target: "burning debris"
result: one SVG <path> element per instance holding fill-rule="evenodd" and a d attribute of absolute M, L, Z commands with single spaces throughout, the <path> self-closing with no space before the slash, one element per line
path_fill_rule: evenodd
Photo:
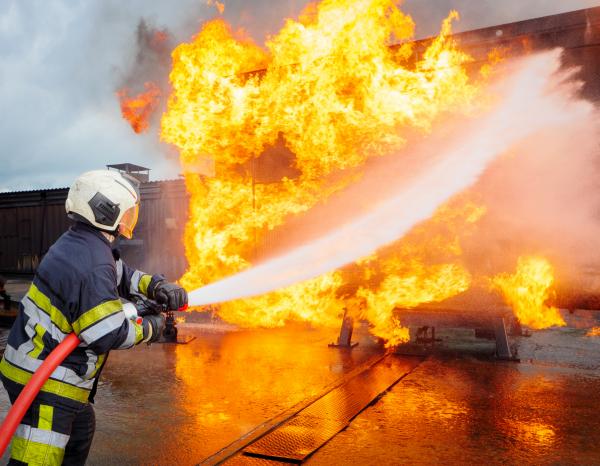
<path fill-rule="evenodd" d="M 162 94 L 161 89 L 166 88 L 165 76 L 170 65 L 170 54 L 173 47 L 171 34 L 165 29 L 160 29 L 152 27 L 142 19 L 138 26 L 136 36 L 137 49 L 136 58 L 124 81 L 122 86 L 116 93 L 120 104 L 122 116 L 131 126 L 135 133 L 145 132 L 149 127 L 152 118 L 160 107 Z"/>
<path fill-rule="evenodd" d="M 135 133 L 141 133 L 147 130 L 149 126 L 149 120 L 159 104 L 161 93 L 158 87 L 153 82 L 145 82 L 146 91 L 139 94 L 133 97 L 129 97 L 129 90 L 124 88 L 117 92 L 120 102 L 122 115 L 130 124 Z"/>

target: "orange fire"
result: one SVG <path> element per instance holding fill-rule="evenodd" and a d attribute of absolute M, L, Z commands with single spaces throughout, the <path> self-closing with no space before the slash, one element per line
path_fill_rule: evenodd
<path fill-rule="evenodd" d="M 586 335 L 586 336 L 591 337 L 593 337 L 600 336 L 600 327 L 594 327 L 590 329 Z"/>
<path fill-rule="evenodd" d="M 363 287 L 358 291 L 357 296 L 365 299 L 366 303 L 365 312 L 361 315 L 374 325 L 372 333 L 386 339 L 386 346 L 395 346 L 410 339 L 408 329 L 401 326 L 400 319 L 394 313 L 395 308 L 412 308 L 424 303 L 439 302 L 464 291 L 469 288 L 471 281 L 471 275 L 463 268 L 454 264 L 444 264 L 433 266 L 424 266 L 418 259 L 403 264 L 406 270 L 403 275 L 400 269 L 387 276 L 375 291 Z"/>
<path fill-rule="evenodd" d="M 180 282 L 191 290 L 247 268 L 257 261 L 272 235 L 292 216 L 303 213 L 352 183 L 369 157 L 382 156 L 403 147 L 408 131 L 427 131 L 443 114 L 466 112 L 475 104 L 479 86 L 469 78 L 465 67 L 472 59 L 458 48 L 451 36 L 451 22 L 459 17 L 455 11 L 443 22 L 439 36 L 417 57 L 408 41 L 413 37 L 414 23 L 392 0 L 325 0 L 308 8 L 297 21 L 288 19 L 281 31 L 262 48 L 221 20 L 208 21 L 192 42 L 179 45 L 173 52 L 173 67 L 170 77 L 173 91 L 162 119 L 161 139 L 178 147 L 190 197 L 189 218 L 184 237 L 189 268 Z M 413 307 L 424 302 L 439 301 L 467 289 L 471 275 L 456 261 L 456 236 L 447 231 L 428 240 L 417 231 L 413 238 L 399 243 L 392 253 L 358 265 L 380 277 L 372 286 L 363 285 L 354 298 L 363 303 L 361 314 L 372 322 L 374 333 L 394 344 L 408 339 L 408 333 L 392 314 L 395 307 Z M 219 313 L 225 320 L 247 326 L 279 326 L 292 319 L 324 325 L 339 325 L 339 318 L 347 304 L 340 297 L 349 280 L 342 270 L 261 297 L 222 304 Z M 294 176 L 286 175 L 267 183 L 256 183 L 255 164 L 265 149 L 274 146 L 280 140 L 293 155 Z M 424 251 L 432 246 L 449 250 L 448 263 L 431 262 Z M 211 168 L 209 178 L 197 173 L 200 166 Z M 468 215 L 460 217 L 457 224 L 468 222 Z M 433 238 L 439 239 L 440 245 L 432 245 Z M 391 49 L 390 43 L 403 43 Z"/>
<path fill-rule="evenodd" d="M 206 0 L 206 4 L 209 6 L 214 6 L 220 14 L 223 14 L 225 9 L 225 4 L 217 0 Z"/>
<path fill-rule="evenodd" d="M 515 274 L 500 274 L 492 279 L 493 285 L 500 290 L 506 301 L 513 309 L 516 316 L 522 324 L 535 329 L 541 329 L 556 326 L 562 326 L 567 325 L 557 309 L 545 304 L 551 296 L 551 288 L 554 281 L 554 274 L 552 265 L 543 257 L 529 256 L 519 258 Z"/>
<path fill-rule="evenodd" d="M 362 300 L 358 314 L 360 318 L 365 318 L 374 325 L 373 333 L 386 339 L 386 346 L 394 346 L 409 339 L 408 329 L 401 327 L 398 322 L 401 317 L 401 309 L 410 309 L 426 303 L 440 302 L 465 291 L 470 287 L 472 280 L 470 273 L 459 263 L 462 252 L 460 243 L 461 237 L 469 234 L 472 226 L 487 212 L 484 207 L 462 199 L 458 199 L 441 207 L 431 219 L 418 227 L 396 244 L 365 261 L 364 266 L 367 273 L 366 282 L 372 281 L 373 276 L 382 278 L 378 286 L 362 286 L 355 295 Z M 440 263 L 440 258 L 448 261 Z"/>
<path fill-rule="evenodd" d="M 126 87 L 117 92 L 117 96 L 119 97 L 122 115 L 130 124 L 135 133 L 141 133 L 147 130 L 149 126 L 149 120 L 159 104 L 160 94 L 159 88 L 152 82 L 145 82 L 145 91 L 133 97 L 129 97 L 129 91 Z"/>

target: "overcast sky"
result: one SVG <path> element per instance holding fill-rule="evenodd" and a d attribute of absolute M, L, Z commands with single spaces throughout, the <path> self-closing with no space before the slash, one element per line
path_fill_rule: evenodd
<path fill-rule="evenodd" d="M 2 114 L 0 125 L 0 191 L 69 186 L 79 172 L 104 166 L 110 163 L 131 162 L 150 167 L 152 179 L 174 178 L 179 173 L 176 159 L 166 146 L 159 144 L 156 130 L 137 136 L 122 119 L 115 92 L 130 76 L 137 51 L 136 30 L 141 19 L 158 28 L 167 28 L 178 42 L 189 39 L 205 20 L 216 15 L 215 8 L 206 5 L 206 0 L 79 0 L 1 0 L 0 5 L 0 107 Z M 455 30 L 466 30 L 600 5 L 600 0 L 406 0 L 402 9 L 415 17 L 418 38 L 434 33 L 450 9 L 458 9 L 462 18 Z M 278 30 L 286 16 L 295 16 L 307 2 L 303 0 L 224 0 L 226 19 L 236 27 L 244 27 L 259 41 Z"/>

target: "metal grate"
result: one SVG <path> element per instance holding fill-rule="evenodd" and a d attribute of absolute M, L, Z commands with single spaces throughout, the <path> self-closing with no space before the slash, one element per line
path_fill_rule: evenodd
<path fill-rule="evenodd" d="M 421 362 L 423 358 L 405 357 L 389 355 L 371 368 L 328 393 L 300 412 L 282 425 L 243 449 L 243 456 L 267 460 L 278 460 L 290 463 L 301 463 L 334 436 L 346 427 L 351 420 L 397 382 L 409 373 Z M 270 461 L 263 464 L 274 464 Z"/>
<path fill-rule="evenodd" d="M 231 458 L 227 462 L 227 466 L 277 466 L 288 465 L 291 463 L 281 462 L 276 460 L 253 457 L 240 454 Z"/>

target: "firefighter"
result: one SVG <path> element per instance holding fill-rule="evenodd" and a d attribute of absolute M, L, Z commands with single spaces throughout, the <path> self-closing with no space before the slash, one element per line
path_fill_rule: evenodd
<path fill-rule="evenodd" d="M 130 268 L 121 260 L 114 257 L 110 246 L 119 235 L 131 238 L 138 219 L 140 197 L 137 180 L 114 171 L 98 170 L 82 174 L 70 188 L 66 202 L 66 212 L 75 224 L 58 239 L 42 260 L 27 294 L 23 299 L 15 322 L 10 332 L 0 368 L 0 377 L 12 403 L 48 354 L 71 332 L 75 332 L 81 343 L 52 374 L 39 393 L 18 427 L 12 442 L 10 464 L 57 465 L 84 465 L 89 452 L 95 428 L 95 417 L 92 404 L 99 376 L 110 350 L 130 348 L 143 342 L 149 343 L 159 339 L 165 318 L 160 314 L 145 316 L 141 324 L 126 317 L 120 298 L 130 299 L 140 294 L 176 310 L 187 307 L 187 294 L 180 286 L 167 282 L 162 275 L 152 275 Z"/>

